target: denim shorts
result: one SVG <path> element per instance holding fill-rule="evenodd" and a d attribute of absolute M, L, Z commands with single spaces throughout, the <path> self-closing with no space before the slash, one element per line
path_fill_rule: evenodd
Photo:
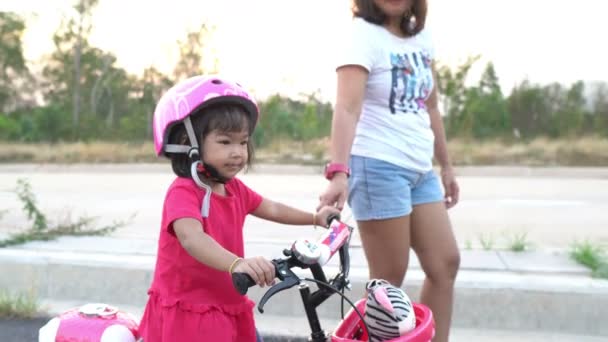
<path fill-rule="evenodd" d="M 409 170 L 391 163 L 372 158 L 352 155 L 350 161 L 351 175 L 349 179 L 349 188 L 348 203 L 356 220 L 361 221 L 395 218 L 410 215 L 414 205 L 443 201 L 444 197 L 443 189 L 439 179 L 433 170 L 424 173 Z"/>

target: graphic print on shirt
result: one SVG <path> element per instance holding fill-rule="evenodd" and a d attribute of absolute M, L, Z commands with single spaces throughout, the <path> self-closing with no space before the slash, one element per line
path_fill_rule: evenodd
<path fill-rule="evenodd" d="M 425 51 L 416 51 L 418 52 L 405 53 L 401 54 L 395 53 L 390 53 L 391 71 L 391 88 L 389 100 L 389 107 L 392 114 L 400 112 L 417 114 L 421 110 L 426 110 L 425 100 L 428 97 L 433 86 L 433 82 L 430 55 Z"/>

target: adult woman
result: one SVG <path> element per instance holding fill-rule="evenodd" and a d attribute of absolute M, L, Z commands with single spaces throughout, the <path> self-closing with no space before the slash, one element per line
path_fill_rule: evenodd
<path fill-rule="evenodd" d="M 426 276 L 420 299 L 434 311 L 437 329 L 434 341 L 448 341 L 452 310 L 454 281 L 459 267 L 460 257 L 446 209 L 458 203 L 459 189 L 447 152 L 445 133 L 437 102 L 432 44 L 424 27 L 427 5 L 426 0 L 355 0 L 353 8 L 353 31 L 347 42 L 337 69 L 338 90 L 332 125 L 330 161 L 326 168 L 326 177 L 331 180 L 326 190 L 320 197 L 321 205 L 335 205 L 341 209 L 347 197 L 358 225 L 361 238 L 370 270 L 370 278 L 381 278 L 401 287 L 407 269 L 410 246 L 416 252 Z M 441 168 L 441 182 L 432 168 L 433 156 Z"/>

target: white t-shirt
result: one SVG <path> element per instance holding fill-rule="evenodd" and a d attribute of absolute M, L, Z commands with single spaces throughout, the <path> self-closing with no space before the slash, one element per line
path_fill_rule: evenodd
<path fill-rule="evenodd" d="M 379 159 L 416 171 L 425 172 L 432 168 L 434 136 L 430 126 L 430 119 L 424 102 L 429 96 L 434 85 L 431 66 L 431 61 L 434 57 L 434 52 L 428 32 L 423 30 L 415 36 L 407 38 L 395 36 L 382 26 L 369 23 L 359 17 L 353 20 L 351 35 L 348 39 L 338 67 L 346 65 L 359 65 L 368 70 L 369 74 L 361 115 L 357 127 L 351 154 Z"/>

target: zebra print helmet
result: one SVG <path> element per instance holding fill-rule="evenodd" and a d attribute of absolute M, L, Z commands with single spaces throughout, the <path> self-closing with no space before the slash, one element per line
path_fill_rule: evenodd
<path fill-rule="evenodd" d="M 416 324 L 416 319 L 413 306 L 411 300 L 403 290 L 382 279 L 372 279 L 366 284 L 367 294 L 367 298 L 365 310 L 364 320 L 369 329 L 369 342 L 375 342 L 393 339 L 404 335 L 415 328 Z"/>

